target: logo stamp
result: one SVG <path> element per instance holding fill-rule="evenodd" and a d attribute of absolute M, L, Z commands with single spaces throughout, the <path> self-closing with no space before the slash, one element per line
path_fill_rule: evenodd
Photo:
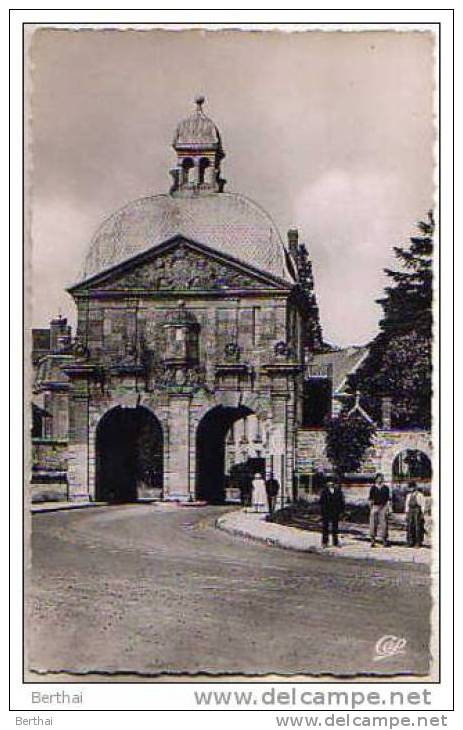
<path fill-rule="evenodd" d="M 373 659 L 375 661 L 379 661 L 390 658 L 397 655 L 406 653 L 405 649 L 407 642 L 405 638 L 392 635 L 383 635 L 377 642 L 375 646 L 375 655 Z"/>

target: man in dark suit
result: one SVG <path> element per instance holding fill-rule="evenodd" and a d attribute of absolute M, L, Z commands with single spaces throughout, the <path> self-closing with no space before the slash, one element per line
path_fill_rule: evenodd
<path fill-rule="evenodd" d="M 338 525 L 340 517 L 345 508 L 345 501 L 342 489 L 339 483 L 335 484 L 333 480 L 329 479 L 320 494 L 319 501 L 322 520 L 322 546 L 327 548 L 329 539 L 330 527 L 331 530 L 333 545 L 339 548 L 338 531 Z"/>
<path fill-rule="evenodd" d="M 266 487 L 267 497 L 269 508 L 269 514 L 271 515 L 274 513 L 276 502 L 277 497 L 280 487 L 278 480 L 274 476 L 272 472 L 269 477 L 266 481 Z"/>
<path fill-rule="evenodd" d="M 242 501 L 245 507 L 249 507 L 251 505 L 253 488 L 252 485 L 252 476 L 250 471 L 248 467 L 245 467 L 242 472 L 241 477 Z"/>

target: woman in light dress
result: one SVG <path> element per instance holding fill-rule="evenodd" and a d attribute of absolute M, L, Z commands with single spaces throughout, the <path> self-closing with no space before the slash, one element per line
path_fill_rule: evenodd
<path fill-rule="evenodd" d="M 261 474 L 256 472 L 252 484 L 253 489 L 252 492 L 252 507 L 255 512 L 260 512 L 264 513 L 268 512 L 268 503 L 265 482 Z"/>

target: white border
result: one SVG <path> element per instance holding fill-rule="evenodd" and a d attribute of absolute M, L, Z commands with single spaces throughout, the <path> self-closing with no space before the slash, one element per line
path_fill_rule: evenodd
<path fill-rule="evenodd" d="M 12 11 L 11 30 L 12 83 L 11 90 L 11 145 L 12 149 L 11 196 L 11 355 L 12 359 L 11 374 L 12 404 L 11 415 L 11 500 L 12 535 L 11 540 L 12 590 L 11 632 L 12 650 L 11 670 L 12 690 L 12 707 L 16 712 L 30 710 L 37 716 L 37 708 L 31 704 L 31 691 L 35 688 L 44 691 L 63 689 L 66 685 L 22 685 L 22 584 L 19 556 L 22 550 L 21 513 L 22 454 L 18 446 L 22 440 L 22 421 L 20 409 L 22 398 L 22 358 L 20 336 L 22 329 L 22 190 L 19 164 L 22 156 L 22 23 L 50 23 L 50 19 L 69 24 L 96 22 L 109 27 L 114 24 L 149 22 L 158 27 L 167 22 L 179 23 L 179 28 L 199 24 L 205 28 L 212 24 L 200 22 L 205 17 L 223 27 L 237 27 L 247 16 L 259 21 L 245 27 L 267 29 L 281 27 L 282 20 L 302 22 L 314 28 L 350 30 L 347 24 L 360 23 L 380 29 L 382 23 L 404 21 L 413 25 L 399 26 L 400 30 L 425 28 L 429 23 L 441 22 L 442 97 L 442 226 L 443 234 L 441 271 L 442 279 L 442 387 L 442 475 L 446 493 L 452 480 L 451 445 L 451 399 L 452 363 L 449 355 L 452 349 L 451 325 L 452 263 L 450 252 L 452 243 L 452 77 L 452 19 L 450 10 L 295 10 L 167 10 L 155 12 L 151 10 L 19 10 Z M 193 691 L 202 688 L 202 684 L 132 684 L 82 685 L 86 699 L 83 709 L 112 711 L 104 722 L 126 723 L 128 716 L 115 713 L 119 710 L 191 710 L 196 708 L 192 701 Z M 432 692 L 434 712 L 450 710 L 452 703 L 452 633 L 451 610 L 452 578 L 451 507 L 447 499 L 443 501 L 442 520 L 442 603 L 443 609 L 442 632 L 442 685 L 426 685 Z M 194 727 L 200 718 L 202 728 L 218 721 L 214 712 L 198 711 L 192 715 L 178 715 Z M 258 727 L 275 713 L 244 713 L 247 721 Z M 78 721 L 74 712 L 52 712 L 56 718 L 65 719 L 68 726 Z M 235 722 L 236 713 L 222 712 L 220 722 L 226 726 Z M 283 715 L 298 708 L 306 715 L 308 707 L 286 709 L 282 707 L 275 714 Z M 305 30 L 307 26 L 284 25 L 283 30 Z M 234 685 L 214 685 L 213 689 L 232 689 Z M 371 691 L 384 688 L 382 684 L 367 686 Z M 79 691 L 80 685 L 70 685 L 69 691 Z M 365 691 L 367 685 L 359 682 L 357 689 Z M 342 689 L 342 684 L 330 685 L 331 689 Z M 252 682 L 239 688 L 256 687 Z M 95 716 L 86 714 L 85 723 Z M 420 715 L 430 708 L 420 707 Z M 238 722 L 245 721 L 242 711 Z M 403 690 L 405 685 L 398 683 L 397 688 Z M 336 25 L 323 25 L 334 20 Z M 143 720 L 140 712 L 136 722 Z M 363 23 L 367 16 L 371 24 Z M 170 714 L 165 720 L 173 722 Z M 360 30 L 356 24 L 351 30 Z"/>

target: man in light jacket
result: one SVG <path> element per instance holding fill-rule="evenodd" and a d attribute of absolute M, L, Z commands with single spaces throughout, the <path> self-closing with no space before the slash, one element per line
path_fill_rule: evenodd
<path fill-rule="evenodd" d="M 370 516 L 370 530 L 371 546 L 376 548 L 376 541 L 378 534 L 383 543 L 384 547 L 389 547 L 390 545 L 388 538 L 388 522 L 391 509 L 390 502 L 390 492 L 389 487 L 385 484 L 383 475 L 378 473 L 375 478 L 374 484 L 371 486 L 369 494 Z"/>

